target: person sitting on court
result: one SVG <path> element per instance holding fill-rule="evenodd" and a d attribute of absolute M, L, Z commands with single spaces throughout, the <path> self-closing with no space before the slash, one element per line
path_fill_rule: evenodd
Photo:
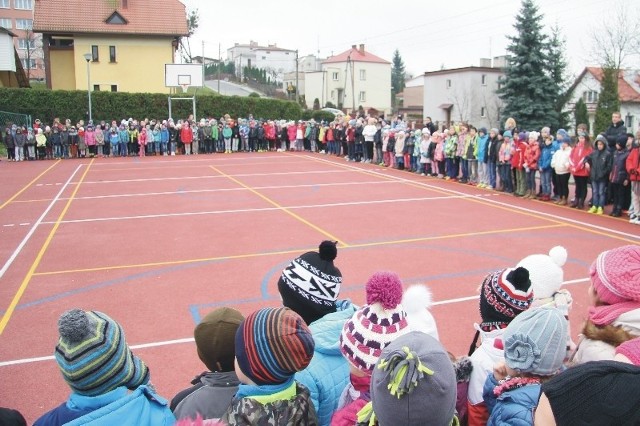
<path fill-rule="evenodd" d="M 193 419 L 200 418 L 204 420 L 211 419 L 218 419 L 224 414 L 237 391 L 240 383 L 234 370 L 235 349 L 234 349 L 235 335 L 240 324 L 244 318 L 240 312 L 232 308 L 226 307 L 221 307 L 207 314 L 195 328 L 194 335 L 198 356 L 208 370 L 198 376 L 191 382 L 194 386 L 180 392 L 172 399 L 170 407 L 178 420 L 188 418 Z"/>
<path fill-rule="evenodd" d="M 97 311 L 86 311 L 79 309 L 73 309 L 62 314 L 58 322 L 58 327 L 60 336 L 55 351 L 55 358 L 62 374 L 72 392 L 68 400 L 42 416 L 35 422 L 34 426 L 80 425 L 90 423 L 94 425 L 147 425 L 151 426 L 174 425 L 175 418 L 168 406 L 168 402 L 155 393 L 150 383 L 150 371 L 141 359 L 134 355 L 126 344 L 124 332 L 118 323 L 105 314 Z"/>

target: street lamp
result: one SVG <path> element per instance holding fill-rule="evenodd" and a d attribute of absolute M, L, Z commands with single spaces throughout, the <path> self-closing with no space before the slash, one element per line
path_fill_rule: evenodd
<path fill-rule="evenodd" d="M 85 58 L 87 64 L 87 68 L 88 90 L 88 95 L 89 117 L 89 122 L 93 121 L 92 120 L 92 111 L 91 90 L 91 86 L 90 65 L 90 61 L 91 61 L 93 57 L 92 53 L 86 53 L 82 56 Z"/>

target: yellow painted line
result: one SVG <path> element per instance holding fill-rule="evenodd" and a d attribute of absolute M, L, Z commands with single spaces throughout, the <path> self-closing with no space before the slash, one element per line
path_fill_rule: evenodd
<path fill-rule="evenodd" d="M 273 200 L 235 178 L 223 172 L 213 165 L 209 167 L 216 172 L 248 190 L 261 198 L 265 201 L 277 208 L 288 214 L 297 220 L 308 226 L 329 238 L 330 240 L 338 242 L 341 247 L 350 247 L 347 243 L 325 230 L 315 225 L 283 206 L 282 206 Z"/>
<path fill-rule="evenodd" d="M 35 276 L 46 276 L 79 273 L 95 272 L 109 270 L 120 270 L 124 269 L 156 267 L 189 264 L 227 260 L 235 260 L 286 254 L 298 253 L 317 249 L 317 247 L 290 250 L 253 253 L 224 256 L 173 261 L 158 262 L 124 265 L 107 266 L 81 269 L 62 270 L 36 273 Z M 521 227 L 510 229 L 501 229 L 466 233 L 452 234 L 386 241 L 372 242 L 368 243 L 352 244 L 345 248 L 351 249 L 402 244 L 425 241 L 468 237 L 497 234 L 508 233 L 557 228 L 567 226 L 566 224 L 553 224 L 528 227 Z"/>
<path fill-rule="evenodd" d="M 0 321 L 0 335 L 2 335 L 16 307 L 27 288 L 51 242 L 71 204 L 90 168 L 94 161 L 92 158 L 63 209 L 44 243 L 17 291 L 12 300 L 9 306 L 3 315 Z"/>
<path fill-rule="evenodd" d="M 10 198 L 1 205 L 0 206 L 0 210 L 1 210 L 19 196 L 30 187 L 43 176 L 59 163 L 62 160 L 56 160 L 51 166 L 46 169 L 27 184 Z"/>

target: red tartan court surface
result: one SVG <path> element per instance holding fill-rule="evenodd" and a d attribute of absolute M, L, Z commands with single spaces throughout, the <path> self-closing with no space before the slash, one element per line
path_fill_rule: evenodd
<path fill-rule="evenodd" d="M 194 326 L 203 315 L 217 306 L 234 306 L 245 314 L 260 307 L 280 305 L 276 282 L 283 267 L 298 254 L 315 249 L 324 238 L 339 241 L 336 265 L 341 269 L 344 281 L 340 296 L 364 303 L 364 284 L 375 270 L 397 271 L 406 286 L 417 283 L 428 284 L 434 295 L 433 311 L 444 346 L 456 355 L 466 354 L 474 333 L 473 324 L 479 320 L 477 289 L 486 273 L 516 264 L 523 257 L 563 244 L 570 256 L 564 268 L 566 285 L 575 298 L 570 322 L 575 340 L 587 312 L 588 267 L 602 250 L 640 242 L 639 228 L 625 221 L 566 208 L 368 164 L 348 163 L 340 158 L 304 153 L 257 153 L 182 157 L 113 158 L 15 163 L 0 162 L 0 376 L 0 405 L 19 409 L 30 422 L 67 399 L 69 391 L 52 356 L 57 340 L 57 320 L 61 313 L 74 307 L 105 312 L 123 325 L 129 346 L 151 367 L 152 381 L 161 395 L 170 399 L 203 369 L 192 341 Z"/>

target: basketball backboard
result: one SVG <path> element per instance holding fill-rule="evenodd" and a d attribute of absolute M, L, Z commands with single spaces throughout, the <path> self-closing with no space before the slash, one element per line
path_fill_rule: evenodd
<path fill-rule="evenodd" d="M 203 68 L 202 64 L 165 64 L 165 86 L 168 87 L 202 87 L 203 85 Z"/>

